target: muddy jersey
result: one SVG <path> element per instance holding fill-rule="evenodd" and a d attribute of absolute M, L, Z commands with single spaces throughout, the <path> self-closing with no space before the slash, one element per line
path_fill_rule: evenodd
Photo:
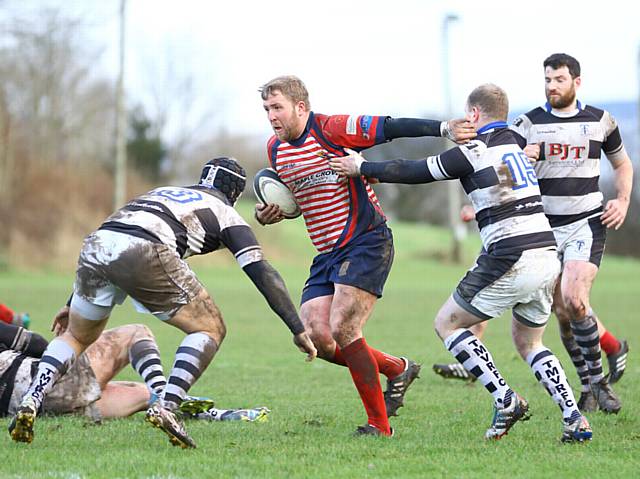
<path fill-rule="evenodd" d="M 132 200 L 109 217 L 99 229 L 120 232 L 170 246 L 176 250 L 180 258 L 204 254 L 226 247 L 234 254 L 241 267 L 262 259 L 262 251 L 250 227 L 234 208 L 225 202 L 217 191 L 196 187 L 176 187 L 168 186 L 155 189 Z"/>
<path fill-rule="evenodd" d="M 342 247 L 358 236 L 385 222 L 385 217 L 374 191 L 364 177 L 348 178 L 340 176 L 330 168 L 328 161 L 330 157 L 346 155 L 344 148 L 350 148 L 358 151 L 385 142 L 384 129 L 385 117 L 373 116 L 323 115 L 312 112 L 302 135 L 296 140 L 289 143 L 279 141 L 274 135 L 268 143 L 268 153 L 272 167 L 293 193 L 302 212 L 310 239 L 320 254 Z"/>
<path fill-rule="evenodd" d="M 7 349 L 0 352 L 0 416 L 6 415 L 15 409 L 20 402 L 24 394 L 30 385 L 32 368 L 36 369 L 39 359 L 26 356 L 23 352 Z"/>
<path fill-rule="evenodd" d="M 529 144 L 536 143 L 540 144 L 540 157 L 535 166 L 543 201 L 545 211 L 553 227 L 563 226 L 582 219 L 601 215 L 603 210 L 603 196 L 599 188 L 601 151 L 610 156 L 623 150 L 623 144 L 616 120 L 606 111 L 589 105 L 583 106 L 579 101 L 577 111 L 566 115 L 552 112 L 550 104 L 532 110 L 518 117 L 511 128 L 523 136 Z"/>

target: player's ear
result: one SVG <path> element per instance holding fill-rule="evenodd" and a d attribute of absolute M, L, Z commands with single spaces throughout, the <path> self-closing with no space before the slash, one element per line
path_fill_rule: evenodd
<path fill-rule="evenodd" d="M 575 84 L 576 88 L 580 86 L 581 84 L 581 77 L 579 76 L 577 77 L 576 77 L 574 81 L 575 81 Z"/>
<path fill-rule="evenodd" d="M 295 105 L 295 110 L 298 115 L 301 116 L 306 112 L 306 106 L 304 101 L 297 101 Z"/>

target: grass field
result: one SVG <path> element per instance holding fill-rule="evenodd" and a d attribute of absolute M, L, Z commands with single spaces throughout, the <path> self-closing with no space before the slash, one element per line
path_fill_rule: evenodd
<path fill-rule="evenodd" d="M 511 346 L 509 321 L 506 317 L 493 320 L 484 341 L 510 385 L 529 400 L 533 417 L 529 422 L 518 424 L 504 440 L 487 444 L 482 437 L 491 420 L 491 397 L 480 385 L 470 386 L 436 377 L 430 369 L 432 363 L 452 360 L 433 331 L 432 318 L 471 262 L 480 245 L 475 237 L 467 239 L 463 267 L 442 261 L 449 235 L 436 228 L 394 224 L 397 258 L 385 292 L 365 330 L 368 343 L 391 353 L 408 356 L 424 364 L 422 376 L 412 387 L 399 417 L 391 421 L 397 432 L 393 439 L 351 437 L 352 431 L 367 420 L 347 370 L 318 360 L 308 364 L 292 344 L 288 332 L 225 251 L 217 254 L 218 259 L 197 259 L 191 263 L 223 312 L 229 333 L 216 359 L 191 392 L 214 397 L 220 407 L 267 406 L 272 410 L 269 423 L 251 424 L 190 422 L 187 427 L 199 448 L 187 451 L 171 447 L 163 434 L 144 423 L 142 414 L 93 427 L 80 417 L 39 418 L 33 445 L 15 444 L 3 433 L 0 478 L 135 477 L 164 478 L 243 477 L 251 478 L 480 477 L 637 477 L 640 469 L 640 415 L 638 411 L 640 359 L 636 301 L 640 288 L 640 261 L 606 256 L 592 295 L 593 306 L 615 335 L 631 340 L 631 355 L 625 376 L 616 387 L 625 405 L 617 417 L 595 412 L 589 416 L 595 434 L 592 444 L 560 445 L 560 413 Z M 49 337 L 49 320 L 66 300 L 73 280 L 73 274 L 5 272 L 0 273 L 0 299 L 17 309 L 31 312 L 35 329 Z M 273 263 L 282 273 L 296 302 L 313 252 L 299 220 L 274 227 L 256 229 Z M 151 326 L 157 336 L 167 370 L 182 334 L 152 318 L 138 315 L 128 302 L 113 313 L 110 326 L 139 321 Z M 574 386 L 578 380 L 558 337 L 553 317 L 544 340 L 560 357 Z M 119 379 L 137 380 L 134 371 L 128 367 Z"/>

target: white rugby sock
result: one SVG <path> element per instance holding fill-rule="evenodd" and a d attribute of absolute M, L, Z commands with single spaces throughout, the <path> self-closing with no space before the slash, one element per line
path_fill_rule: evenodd
<path fill-rule="evenodd" d="M 468 371 L 476 377 L 493 396 L 497 407 L 502 408 L 510 406 L 513 391 L 509 387 L 494 364 L 491 354 L 477 337 L 467 329 L 457 329 L 449 336 L 444 341 L 445 347 L 453 354 L 457 361 L 463 365 Z"/>
<path fill-rule="evenodd" d="M 60 338 L 55 338 L 49 344 L 44 352 L 42 357 L 39 362 L 38 368 L 30 386 L 24 397 L 30 396 L 34 400 L 37 409 L 40 409 L 42 403 L 61 375 L 65 373 L 75 360 L 75 351 L 70 345 Z"/>
<path fill-rule="evenodd" d="M 532 369 L 537 380 L 543 385 L 554 401 L 560 408 L 562 412 L 563 418 L 566 422 L 571 422 L 580 417 L 581 413 L 579 412 L 573 392 L 567 380 L 566 375 L 559 361 L 553 353 L 545 347 L 543 347 L 528 354 L 526 360 Z"/>

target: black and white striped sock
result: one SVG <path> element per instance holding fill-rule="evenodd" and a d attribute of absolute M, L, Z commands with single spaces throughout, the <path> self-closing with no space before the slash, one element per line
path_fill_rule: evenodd
<path fill-rule="evenodd" d="M 567 380 L 566 375 L 557 357 L 547 348 L 543 347 L 528 354 L 526 359 L 533 371 L 537 380 L 543 385 L 556 404 L 561 408 L 563 418 L 566 422 L 570 422 L 575 419 L 576 414 L 580 415 L 573 392 Z"/>
<path fill-rule="evenodd" d="M 129 352 L 130 362 L 132 366 L 141 377 L 150 391 L 158 396 L 161 395 L 167 383 L 161 362 L 160 355 L 157 345 L 152 339 L 146 338 L 134 343 Z"/>
<path fill-rule="evenodd" d="M 497 407 L 504 408 L 510 405 L 512 396 L 512 392 L 505 380 L 501 375 L 495 365 L 491 354 L 477 337 L 467 329 L 458 329 L 444 340 L 445 347 L 453 354 L 457 361 L 463 365 L 468 371 L 476 377 L 493 396 Z"/>
<path fill-rule="evenodd" d="M 602 366 L 601 353 L 597 323 L 595 317 L 589 313 L 585 318 L 579 321 L 571 321 L 570 325 L 577 343 L 582 353 L 589 371 L 589 375 L 591 383 L 598 383 L 604 378 Z"/>
<path fill-rule="evenodd" d="M 562 342 L 575 368 L 581 384 L 581 391 L 586 392 L 590 391 L 589 370 L 581 350 L 576 341 L 573 335 L 566 337 L 561 335 Z"/>
<path fill-rule="evenodd" d="M 210 363 L 218 349 L 216 342 L 206 334 L 198 332 L 187 335 L 181 344 L 177 351 L 174 364 L 162 397 L 163 404 L 167 409 L 175 410 L 181 404 L 189 389 L 193 385 Z"/>
<path fill-rule="evenodd" d="M 37 409 L 40 409 L 42 403 L 57 381 L 68 369 L 75 361 L 75 352 L 73 348 L 63 340 L 59 338 L 54 338 L 49 344 L 44 352 L 42 357 L 39 362 L 38 368 L 29 388 L 24 397 L 30 396 L 34 401 Z"/>

